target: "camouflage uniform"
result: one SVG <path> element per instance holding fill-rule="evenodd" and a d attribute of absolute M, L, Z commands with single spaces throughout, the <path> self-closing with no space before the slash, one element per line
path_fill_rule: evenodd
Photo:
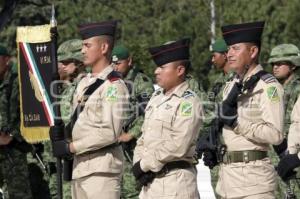
<path fill-rule="evenodd" d="M 14 148 L 7 146 L 5 148 L 1 147 L 0 152 L 0 171 L 2 175 L 7 191 L 5 194 L 7 198 L 14 199 L 31 199 L 32 197 L 29 180 L 28 181 L 29 176 L 26 157 L 26 154 Z M 0 102 L 0 111 L 1 113 L 0 124 L 2 128 L 6 127 L 10 130 L 11 136 L 19 142 L 24 141 L 20 133 L 19 127 L 20 123 L 18 83 L 18 80 L 16 75 L 12 73 L 10 69 L 7 73 L 4 78 L 0 84 L 0 91 L 1 95 Z"/>
<path fill-rule="evenodd" d="M 209 116 L 213 116 L 216 112 L 214 104 L 222 102 L 223 98 L 223 92 L 224 88 L 228 82 L 232 80 L 234 76 L 234 73 L 230 72 L 232 73 L 225 74 L 222 72 L 218 77 L 214 83 L 209 89 L 208 94 L 208 98 L 209 100 L 213 105 L 210 106 L 210 108 L 213 108 L 210 113 L 211 115 Z M 211 180 L 212 186 L 214 190 L 214 192 L 217 184 L 219 167 L 218 165 L 209 171 L 211 171 Z M 206 125 L 209 126 L 211 126 L 211 120 L 208 120 Z M 218 199 L 220 197 L 216 194 L 215 194 Z M 220 138 L 222 141 L 222 136 Z"/>
<path fill-rule="evenodd" d="M 292 78 L 284 85 L 284 100 L 285 110 L 284 127 L 283 131 L 285 138 L 287 138 L 291 122 L 291 113 L 300 93 L 300 77 L 293 71 Z M 278 62 L 283 61 L 287 61 L 291 62 L 296 66 L 300 67 L 300 57 L 297 56 L 300 52 L 296 46 L 289 44 L 282 44 L 273 48 L 268 62 L 272 64 Z M 284 198 L 287 189 L 287 185 L 278 177 L 278 182 L 276 190 L 276 198 L 280 199 Z M 277 165 L 279 161 L 279 157 L 274 150 L 268 151 L 274 165 Z M 299 186 L 294 179 L 293 181 L 292 179 L 291 186 L 295 187 L 295 193 L 298 199 L 300 196 Z"/>
<path fill-rule="evenodd" d="M 128 133 L 134 138 L 128 142 L 122 142 L 123 150 L 125 157 L 124 167 L 124 171 L 121 186 L 121 199 L 137 199 L 141 189 L 140 185 L 136 181 L 131 171 L 132 165 L 133 155 L 133 151 L 136 145 L 136 140 L 140 137 L 141 133 L 141 127 L 143 123 L 144 119 L 144 110 L 140 109 L 144 109 L 154 90 L 152 80 L 137 68 L 134 65 L 128 72 L 124 78 L 123 78 L 128 89 L 130 96 L 130 109 L 128 113 L 128 119 L 125 123 L 123 129 L 123 133 Z M 122 61 L 127 61 L 132 58 L 130 58 L 129 51 L 124 45 L 119 45 L 113 48 L 112 55 L 112 60 L 116 67 L 118 67 L 118 63 Z M 123 71 L 118 71 L 125 73 L 125 69 L 129 69 L 131 63 L 127 62 L 123 67 Z"/>
<path fill-rule="evenodd" d="M 220 103 L 223 99 L 223 91 L 226 84 L 228 82 L 233 79 L 234 75 L 233 71 L 227 74 L 226 74 L 222 71 L 215 81 L 212 83 L 207 93 L 207 98 L 206 103 L 204 106 L 205 115 L 206 117 L 203 123 L 202 132 L 202 133 L 207 134 L 209 130 L 209 128 L 213 125 L 215 125 L 211 123 L 216 116 L 217 112 L 216 107 L 216 103 Z M 218 39 L 212 46 L 212 53 L 218 53 L 223 54 L 227 51 L 228 47 L 223 39 Z M 217 165 L 212 169 L 210 170 L 211 176 L 211 183 L 215 193 L 215 194 L 218 199 L 218 196 L 215 191 L 216 186 L 218 179 L 218 174 L 219 166 Z M 226 61 L 225 59 L 223 67 L 219 66 L 219 68 L 221 68 L 225 67 Z M 222 142 L 222 137 L 220 137 L 221 140 Z"/>
<path fill-rule="evenodd" d="M 32 167 L 34 167 L 33 174 L 34 172 L 33 181 L 33 185 L 35 188 L 33 194 L 35 198 L 57 198 L 57 187 L 56 166 L 55 159 L 52 155 L 52 147 L 50 141 L 44 141 L 43 144 L 43 151 L 41 152 L 41 156 L 47 167 L 47 170 L 43 169 L 37 160 L 31 156 L 29 157 Z M 62 119 L 65 125 L 66 125 L 70 122 L 70 118 L 72 113 L 72 109 L 71 105 L 73 100 L 73 95 L 75 91 L 76 87 L 82 76 L 81 75 L 69 81 L 66 81 L 62 83 L 60 91 L 60 110 Z M 60 62 L 66 60 L 77 59 L 75 60 L 82 61 L 82 56 L 81 52 L 82 41 L 77 39 L 72 39 L 74 40 L 69 40 L 61 44 L 58 49 L 58 61 Z M 71 199 L 71 187 L 70 182 L 63 182 L 63 199 Z"/>
<path fill-rule="evenodd" d="M 133 152 L 135 145 L 136 140 L 140 137 L 141 133 L 141 127 L 143 123 L 144 119 L 144 115 L 140 115 L 133 120 L 130 124 L 127 132 L 131 134 L 135 138 L 129 142 L 127 146 L 129 150 L 124 151 L 126 159 L 125 158 L 123 179 L 121 187 L 121 198 L 126 199 L 133 198 L 137 199 L 141 188 L 137 183 L 133 175 L 131 170 L 132 166 Z M 146 99 L 149 98 L 154 91 L 152 80 L 147 76 L 143 73 L 139 72 L 137 68 L 133 67 L 124 79 L 130 93 L 130 102 L 133 107 L 138 107 L 139 102 L 139 98 L 142 97 Z M 130 113 L 133 114 L 135 113 Z"/>
<path fill-rule="evenodd" d="M 186 81 L 188 82 L 189 86 L 190 89 L 196 93 L 201 100 L 203 102 L 207 100 L 207 97 L 205 92 L 203 88 L 199 83 L 192 75 L 188 74 L 186 77 Z"/>

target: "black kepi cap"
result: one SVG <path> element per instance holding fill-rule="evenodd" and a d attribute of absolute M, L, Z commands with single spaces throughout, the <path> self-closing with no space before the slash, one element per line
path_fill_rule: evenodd
<path fill-rule="evenodd" d="M 157 66 L 161 66 L 168 63 L 181 60 L 189 60 L 189 48 L 190 40 L 189 38 L 185 38 L 180 40 L 168 43 L 160 46 L 154 47 L 149 48 L 149 51 L 152 56 L 153 59 Z"/>
<path fill-rule="evenodd" d="M 263 32 L 265 22 L 263 21 L 257 21 L 259 22 L 254 22 L 248 23 L 238 24 L 223 26 L 221 28 L 224 40 L 226 41 L 227 45 L 232 45 L 238 43 L 244 43 L 249 42 L 254 43 L 260 46 L 261 40 L 261 36 Z"/>
<path fill-rule="evenodd" d="M 107 21 L 101 22 L 84 24 L 79 26 L 79 32 L 82 37 L 83 40 L 86 39 L 96 36 L 107 35 L 114 37 L 116 29 L 117 23 L 117 21 L 115 20 L 110 20 L 112 21 Z"/>

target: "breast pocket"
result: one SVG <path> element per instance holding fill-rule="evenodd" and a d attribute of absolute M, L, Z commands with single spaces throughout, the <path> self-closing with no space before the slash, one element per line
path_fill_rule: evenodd
<path fill-rule="evenodd" d="M 244 101 L 240 103 L 241 107 L 240 109 L 239 107 L 239 116 L 240 116 L 252 122 L 260 122 L 262 118 L 262 111 L 260 110 L 260 106 L 258 100 L 253 96 L 248 99 L 245 97 Z"/>
<path fill-rule="evenodd" d="M 101 119 L 103 115 L 102 106 L 103 101 L 102 100 L 99 96 L 93 97 L 95 96 L 91 96 L 86 103 L 85 106 L 86 117 L 89 118 L 89 119 L 92 123 L 97 124 L 101 122 Z"/>
<path fill-rule="evenodd" d="M 158 110 L 154 107 L 151 106 L 146 108 L 144 124 L 143 127 L 145 139 L 148 140 L 152 141 L 153 139 L 157 139 L 156 140 L 161 138 L 162 126 L 162 124 L 160 120 L 158 120 L 159 115 Z"/>
<path fill-rule="evenodd" d="M 175 116 L 176 110 L 172 109 L 173 110 L 169 109 L 171 110 L 165 110 L 160 113 L 157 119 L 160 124 L 161 122 L 162 130 L 162 138 L 165 139 L 170 139 L 171 135 L 174 130 L 173 127 L 173 123 Z"/>

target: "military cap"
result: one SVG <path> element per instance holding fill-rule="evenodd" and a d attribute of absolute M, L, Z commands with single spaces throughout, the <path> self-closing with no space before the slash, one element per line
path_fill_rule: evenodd
<path fill-rule="evenodd" d="M 58 61 L 62 61 L 71 59 L 75 59 L 82 62 L 83 56 L 81 52 L 82 44 L 82 40 L 78 39 L 72 39 L 67 41 L 66 41 L 62 43 L 59 47 L 57 51 L 58 59 Z"/>
<path fill-rule="evenodd" d="M 160 46 L 149 48 L 149 51 L 155 63 L 159 66 L 172 62 L 180 60 L 189 60 L 189 48 L 190 40 L 189 38 L 185 38 L 180 40 L 165 44 Z"/>
<path fill-rule="evenodd" d="M 126 47 L 122 45 L 117 45 L 119 46 L 114 47 L 112 51 L 112 61 L 115 62 L 122 60 L 124 60 L 128 58 L 129 56 L 129 51 Z"/>
<path fill-rule="evenodd" d="M 221 28 L 224 40 L 226 41 L 227 45 L 232 45 L 238 43 L 242 43 L 249 42 L 254 43 L 260 46 L 261 42 L 261 36 L 263 32 L 265 22 L 264 21 L 260 21 L 258 22 L 254 22 L 248 23 L 238 24 L 223 26 Z"/>
<path fill-rule="evenodd" d="M 217 39 L 212 45 L 212 52 L 216 52 L 223 53 L 228 51 L 228 47 L 224 39 Z"/>
<path fill-rule="evenodd" d="M 6 47 L 2 45 L 0 45 L 0 56 L 4 56 L 2 55 L 7 56 L 9 55 L 9 54 Z"/>
<path fill-rule="evenodd" d="M 114 37 L 117 24 L 117 21 L 115 20 L 110 20 L 112 21 L 107 21 L 101 22 L 84 24 L 79 26 L 79 30 L 80 34 L 81 35 L 83 40 L 86 39 L 96 36 L 107 35 Z"/>
<path fill-rule="evenodd" d="M 298 47 L 292 44 L 280 44 L 273 48 L 270 54 L 269 61 L 268 59 L 268 63 L 273 63 L 283 61 L 288 61 L 295 65 L 296 66 L 300 66 L 300 51 Z"/>

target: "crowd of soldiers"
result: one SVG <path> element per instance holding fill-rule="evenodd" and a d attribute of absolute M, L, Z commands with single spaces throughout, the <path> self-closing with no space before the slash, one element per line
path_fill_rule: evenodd
<path fill-rule="evenodd" d="M 300 165 L 300 102 L 298 98 L 300 91 L 300 81 L 297 70 L 300 65 L 300 51 L 294 44 L 280 44 L 272 49 L 268 61 L 272 65 L 273 75 L 265 71 L 259 63 L 259 58 L 264 22 L 255 22 L 222 26 L 223 38 L 216 40 L 212 47 L 212 62 L 219 71 L 220 75 L 206 94 L 189 72 L 192 66 L 189 53 L 190 39 L 184 38 L 149 48 L 149 52 L 157 67 L 154 72 L 159 89 L 155 90 L 151 79 L 134 64 L 134 57 L 124 45 L 113 46 L 117 21 L 107 21 L 96 23 L 91 23 L 80 26 L 79 31 L 82 39 L 73 39 L 63 42 L 58 49 L 58 71 L 60 79 L 60 110 L 63 124 L 50 127 L 50 140 L 35 144 L 28 144 L 22 136 L 19 127 L 20 123 L 19 96 L 16 66 L 12 65 L 8 51 L 4 46 L 0 46 L 0 148 L 0 186 L 3 192 L 1 197 L 7 199 L 58 198 L 55 158 L 63 158 L 65 163 L 72 162 L 71 176 L 63 184 L 64 198 L 85 199 L 173 198 L 184 199 L 193 199 L 200 198 L 197 186 L 197 159 L 202 158 L 205 165 L 211 169 L 212 183 L 218 198 L 268 199 L 269 198 L 300 197 L 300 185 L 297 181 L 297 169 Z M 55 136 L 63 133 L 64 137 Z"/>

